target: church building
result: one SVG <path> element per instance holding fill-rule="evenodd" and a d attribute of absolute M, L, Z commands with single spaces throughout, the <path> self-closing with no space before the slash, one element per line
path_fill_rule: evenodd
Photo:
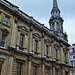
<path fill-rule="evenodd" d="M 14 5 L 8 1 L 6 0 L 0 0 L 0 75 L 70 75 L 70 70 L 69 55 L 69 51 L 68 47 L 71 45 L 68 42 L 67 35 L 63 30 L 63 21 L 64 21 L 60 14 L 60 11 L 58 7 L 57 0 L 53 0 L 53 6 L 51 12 L 51 16 L 49 20 L 49 24 L 50 28 L 48 28 L 43 24 L 34 19 L 33 17 L 28 15 L 22 11 L 20 10 L 18 6 Z"/>

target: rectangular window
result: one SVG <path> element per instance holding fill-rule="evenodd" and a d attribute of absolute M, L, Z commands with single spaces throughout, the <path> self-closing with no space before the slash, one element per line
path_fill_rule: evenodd
<path fill-rule="evenodd" d="M 49 75 L 49 71 L 50 73 L 49 69 L 46 69 L 46 75 Z"/>
<path fill-rule="evenodd" d="M 38 41 L 35 40 L 35 52 L 37 52 Z"/>
<path fill-rule="evenodd" d="M 56 75 L 58 75 L 58 70 L 56 70 Z"/>
<path fill-rule="evenodd" d="M 66 53 L 64 54 L 65 56 L 65 62 L 66 60 Z"/>
<path fill-rule="evenodd" d="M 70 49 L 70 53 L 73 53 L 73 51 L 74 50 Z"/>
<path fill-rule="evenodd" d="M 35 67 L 34 70 L 34 75 L 37 75 L 37 67 Z"/>
<path fill-rule="evenodd" d="M 24 37 L 24 35 L 22 34 L 20 34 L 20 47 L 23 47 Z"/>
<path fill-rule="evenodd" d="M 4 34 L 2 34 L 1 45 L 0 44 L 1 47 L 5 47 L 6 37 L 6 35 Z"/>
<path fill-rule="evenodd" d="M 24 75 L 22 74 L 23 70 L 23 64 L 22 63 L 18 63 L 17 71 L 17 75 Z"/>
<path fill-rule="evenodd" d="M 4 23 L 6 25 L 8 25 L 9 18 L 5 16 Z"/>
<path fill-rule="evenodd" d="M 48 57 L 48 48 L 49 48 L 47 44 L 46 46 L 46 54 Z"/>
<path fill-rule="evenodd" d="M 56 60 L 57 58 L 57 50 L 55 50 L 56 54 Z"/>
<path fill-rule="evenodd" d="M 2 75 L 2 62 L 0 62 L 0 75 Z"/>
<path fill-rule="evenodd" d="M 65 75 L 68 75 L 68 72 L 65 72 Z"/>
<path fill-rule="evenodd" d="M 73 64 L 73 68 L 75 68 L 75 61 Z"/>

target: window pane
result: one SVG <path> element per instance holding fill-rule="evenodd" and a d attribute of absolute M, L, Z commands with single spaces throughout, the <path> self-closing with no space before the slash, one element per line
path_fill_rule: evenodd
<path fill-rule="evenodd" d="M 9 19 L 6 17 L 5 16 L 4 23 L 5 25 L 9 25 L 8 24 Z"/>
<path fill-rule="evenodd" d="M 6 37 L 7 36 L 3 34 L 2 37 L 1 41 L 1 45 L 0 46 L 5 47 Z"/>
<path fill-rule="evenodd" d="M 18 63 L 17 71 L 17 75 L 22 75 L 22 63 Z"/>
<path fill-rule="evenodd" d="M 37 47 L 38 41 L 35 40 L 35 52 L 37 52 Z"/>
<path fill-rule="evenodd" d="M 22 34 L 20 34 L 20 47 L 23 47 L 24 35 Z"/>
<path fill-rule="evenodd" d="M 37 75 L 37 67 L 36 68 L 35 66 L 34 75 Z"/>
<path fill-rule="evenodd" d="M 57 21 L 56 28 L 59 28 L 59 23 Z"/>
<path fill-rule="evenodd" d="M 8 19 L 9 18 L 5 17 L 5 21 L 8 21 Z"/>
<path fill-rule="evenodd" d="M 48 55 L 48 45 L 46 45 L 46 55 Z"/>
<path fill-rule="evenodd" d="M 56 52 L 56 60 L 57 58 L 57 50 L 55 50 Z"/>
<path fill-rule="evenodd" d="M 74 52 L 72 51 L 74 50 L 70 49 L 70 53 Z"/>
<path fill-rule="evenodd" d="M 53 30 L 55 30 L 55 24 L 53 24 Z"/>
<path fill-rule="evenodd" d="M 6 35 L 2 35 L 2 41 L 5 41 L 6 39 Z"/>
<path fill-rule="evenodd" d="M 0 75 L 2 75 L 2 62 L 0 62 Z"/>

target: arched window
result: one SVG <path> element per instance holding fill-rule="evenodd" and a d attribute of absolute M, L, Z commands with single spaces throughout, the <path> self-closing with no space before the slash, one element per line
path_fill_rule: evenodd
<path fill-rule="evenodd" d="M 53 30 L 55 30 L 55 24 L 53 22 Z"/>
<path fill-rule="evenodd" d="M 56 10 L 56 15 L 58 13 Z"/>
<path fill-rule="evenodd" d="M 59 23 L 57 21 L 56 26 L 57 30 L 59 27 Z"/>

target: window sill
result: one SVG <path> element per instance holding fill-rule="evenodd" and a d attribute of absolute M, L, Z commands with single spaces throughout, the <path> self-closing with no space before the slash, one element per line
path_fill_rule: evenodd
<path fill-rule="evenodd" d="M 7 48 L 0 46 L 0 49 L 7 50 Z"/>
<path fill-rule="evenodd" d="M 28 49 L 23 47 L 22 47 L 18 45 L 16 45 L 17 50 L 26 51 Z"/>
<path fill-rule="evenodd" d="M 10 26 L 5 24 L 1 22 L 0 23 L 1 24 L 9 28 L 10 28 Z"/>
<path fill-rule="evenodd" d="M 51 58 L 51 56 L 45 55 L 47 58 Z"/>
<path fill-rule="evenodd" d="M 42 53 L 39 52 L 35 52 L 33 49 L 32 52 L 33 52 L 37 55 Z"/>

